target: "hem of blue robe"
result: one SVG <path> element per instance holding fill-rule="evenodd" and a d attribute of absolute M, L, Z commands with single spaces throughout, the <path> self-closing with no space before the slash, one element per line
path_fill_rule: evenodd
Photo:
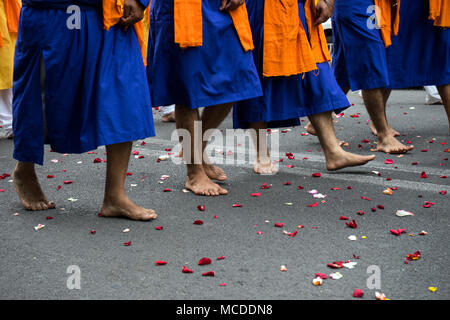
<path fill-rule="evenodd" d="M 234 117 L 233 126 L 234 129 L 249 129 L 249 123 L 256 122 L 267 122 L 269 128 L 278 128 L 292 126 L 300 126 L 299 118 L 305 117 L 330 111 L 332 111 L 338 114 L 350 107 L 348 100 L 346 98 L 344 99 L 335 100 L 331 102 L 323 103 L 317 106 L 316 105 L 307 112 L 295 112 L 291 114 L 285 116 L 281 118 L 272 118 L 268 119 L 266 113 L 260 113 L 255 118 L 248 117 L 247 119 L 241 120 L 237 119 L 237 117 Z"/>
<path fill-rule="evenodd" d="M 104 146 L 117 144 L 139 140 L 142 140 L 151 137 L 155 136 L 154 132 L 142 135 L 131 135 L 127 137 L 118 139 L 114 139 L 102 141 L 89 146 L 86 146 L 81 149 L 76 151 L 67 149 L 60 149 L 54 145 L 50 144 L 52 151 L 57 153 L 64 154 L 68 153 L 69 154 L 81 154 L 98 149 L 99 147 Z M 37 164 L 42 166 L 44 163 L 44 154 L 40 157 L 34 157 L 28 154 L 24 154 L 15 150 L 14 150 L 13 154 L 13 158 L 18 161 L 23 162 L 29 162 Z"/>
<path fill-rule="evenodd" d="M 220 97 L 216 99 L 204 99 L 198 100 L 194 102 L 192 100 L 189 102 L 185 101 L 181 101 L 173 98 L 164 99 L 152 98 L 153 105 L 158 106 L 165 106 L 175 104 L 188 106 L 192 109 L 196 109 L 204 107 L 208 107 L 213 106 L 230 103 L 234 103 L 240 101 L 260 97 L 263 95 L 261 87 L 258 82 L 258 85 L 248 89 L 245 91 L 241 91 L 237 93 Z"/>
<path fill-rule="evenodd" d="M 389 88 L 390 86 L 389 81 L 388 81 L 381 79 L 364 79 L 367 81 L 362 82 L 358 82 L 354 81 L 350 78 L 349 83 L 338 78 L 336 79 L 340 87 L 343 88 L 349 87 L 352 91 L 365 90 L 375 89 L 380 88 Z"/>
<path fill-rule="evenodd" d="M 448 77 L 437 79 L 424 79 L 411 81 L 407 82 L 395 83 L 395 82 L 389 86 L 387 87 L 390 89 L 404 89 L 413 87 L 432 86 L 438 86 L 449 85 L 450 83 L 450 74 Z"/>

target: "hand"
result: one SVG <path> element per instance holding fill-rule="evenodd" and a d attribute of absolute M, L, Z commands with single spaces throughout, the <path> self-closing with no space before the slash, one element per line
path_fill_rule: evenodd
<path fill-rule="evenodd" d="M 243 0 L 221 0 L 221 5 L 219 10 L 222 11 L 231 11 L 236 9 L 240 6 L 244 4 L 245 1 Z"/>
<path fill-rule="evenodd" d="M 316 7 L 315 27 L 327 21 L 332 15 L 334 8 L 334 0 L 319 0 L 319 1 L 316 6 Z"/>
<path fill-rule="evenodd" d="M 143 19 L 145 7 L 144 7 L 136 0 L 125 0 L 123 11 L 123 16 L 121 19 L 121 23 L 126 26 L 126 27 L 131 26 Z"/>

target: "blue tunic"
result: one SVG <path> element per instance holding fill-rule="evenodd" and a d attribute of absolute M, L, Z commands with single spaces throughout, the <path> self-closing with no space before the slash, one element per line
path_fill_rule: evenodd
<path fill-rule="evenodd" d="M 237 103 L 233 110 L 234 128 L 248 128 L 250 122 L 267 122 L 269 127 L 282 127 L 300 124 L 299 118 L 328 111 L 340 112 L 346 107 L 350 105 L 345 95 L 336 82 L 328 63 L 317 64 L 318 70 L 309 72 L 303 75 L 284 77 L 262 77 L 263 51 L 263 37 L 264 1 L 258 0 L 246 0 L 253 37 L 255 45 L 254 56 L 263 89 L 264 96 L 259 98 L 251 99 Z M 303 25 L 306 29 L 306 23 L 303 3 L 299 0 L 299 15 Z"/>
<path fill-rule="evenodd" d="M 362 89 L 371 89 L 389 86 L 389 77 L 386 50 L 383 43 L 380 30 L 373 27 L 372 22 L 375 16 L 374 5 L 373 0 L 336 0 L 334 13 L 332 18 L 333 38 L 333 56 L 332 67 L 337 81 L 341 87 L 349 87 L 354 91 Z M 402 7 L 404 2 L 419 2 L 423 0 L 408 0 L 402 2 Z"/>
<path fill-rule="evenodd" d="M 392 46 L 388 48 L 388 59 L 390 83 L 390 88 L 404 88 L 416 86 L 435 85 L 443 85 L 450 84 L 450 29 L 444 29 L 433 26 L 433 21 L 428 19 L 429 11 L 429 2 L 422 0 L 401 1 L 399 35 L 392 38 Z"/>
<path fill-rule="evenodd" d="M 194 48 L 180 49 L 179 45 L 174 42 L 174 1 L 160 0 L 152 0 L 150 11 L 150 26 L 147 70 L 152 98 L 154 105 L 164 105 L 179 104 L 189 106 L 191 109 L 228 103 L 263 95 L 251 52 L 244 52 L 236 32 L 229 13 L 219 11 L 221 0 L 202 0 L 203 32 L 203 46 Z"/>
<path fill-rule="evenodd" d="M 87 4 L 87 0 L 81 2 L 71 1 L 70 3 L 82 4 L 80 29 L 70 29 L 65 26 L 70 15 L 65 10 L 44 8 L 47 3 L 41 1 L 39 9 L 28 6 L 29 1 L 25 1 L 21 14 L 15 57 L 13 115 L 14 145 L 14 158 L 20 161 L 43 164 L 44 144 L 44 123 L 46 124 L 47 138 L 45 142 L 49 143 L 54 151 L 62 153 L 81 153 L 95 149 L 100 146 L 142 139 L 154 135 L 154 131 L 149 90 L 144 66 L 137 38 L 133 28 L 126 31 L 120 26 L 114 27 L 107 31 L 103 31 L 103 18 L 99 6 Z M 45 65 L 45 104 L 44 113 L 41 91 L 41 58 Z"/>

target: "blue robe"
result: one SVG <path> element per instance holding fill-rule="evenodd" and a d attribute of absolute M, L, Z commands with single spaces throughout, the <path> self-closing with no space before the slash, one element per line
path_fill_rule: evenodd
<path fill-rule="evenodd" d="M 269 127 L 284 127 L 300 124 L 299 118 L 328 111 L 340 112 L 350 104 L 334 78 L 328 63 L 321 63 L 317 65 L 318 69 L 302 75 L 283 77 L 262 77 L 262 71 L 263 65 L 264 1 L 260 0 L 246 0 L 252 32 L 255 45 L 254 56 L 264 93 L 263 97 L 238 102 L 234 108 L 233 117 L 235 128 L 248 128 L 250 122 L 267 122 Z M 299 0 L 299 15 L 306 32 L 306 22 L 303 2 Z"/>
<path fill-rule="evenodd" d="M 401 2 L 400 11 L 400 18 L 399 35 L 392 38 L 392 46 L 387 49 L 389 70 L 390 88 L 402 88 L 431 85 L 443 85 L 450 84 L 450 29 L 445 29 L 433 26 L 433 21 L 428 19 L 429 11 L 429 4 L 428 0 L 408 0 Z"/>
<path fill-rule="evenodd" d="M 261 96 L 262 92 L 251 52 L 244 52 L 238 37 L 229 13 L 219 11 L 220 0 L 202 0 L 203 31 L 203 45 L 199 47 L 194 47 L 182 49 L 174 41 L 174 1 L 160 0 L 152 0 L 150 10 L 150 24 L 147 73 L 154 105 L 168 105 L 175 104 L 186 105 L 193 109 L 238 101 L 255 97 Z"/>
<path fill-rule="evenodd" d="M 341 87 L 349 87 L 354 91 L 362 89 L 373 89 L 389 86 L 389 76 L 386 49 L 382 40 L 380 30 L 373 27 L 371 22 L 375 16 L 374 5 L 373 0 L 336 0 L 334 13 L 332 18 L 333 38 L 333 54 L 332 67 L 337 81 Z M 407 0 L 401 2 L 415 2 L 423 0 Z"/>
<path fill-rule="evenodd" d="M 153 136 L 154 131 L 150 97 L 143 60 L 135 31 L 132 27 L 126 31 L 120 26 L 113 27 L 108 31 L 103 30 L 103 18 L 101 8 L 101 0 L 93 1 L 48 1 L 24 0 L 21 15 L 14 63 L 13 104 L 14 158 L 20 161 L 43 164 L 44 148 L 44 122 L 46 126 L 46 141 L 56 153 L 81 153 L 95 149 L 99 146 L 126 142 Z M 81 5 L 81 29 L 68 29 L 66 23 L 71 14 L 66 13 L 67 3 Z M 41 93 L 41 59 L 45 66 L 45 90 L 44 104 Z"/>

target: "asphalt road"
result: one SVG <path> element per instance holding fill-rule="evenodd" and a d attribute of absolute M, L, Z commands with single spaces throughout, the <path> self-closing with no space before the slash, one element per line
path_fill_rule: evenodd
<path fill-rule="evenodd" d="M 280 174 L 273 176 L 256 176 L 248 163 L 223 166 L 230 178 L 224 185 L 230 191 L 229 195 L 213 198 L 200 197 L 183 192 L 185 168 L 168 160 L 157 162 L 157 158 L 168 153 L 165 149 L 175 146 L 170 140 L 175 125 L 161 123 L 159 114 L 155 113 L 157 137 L 136 142 L 134 149 L 145 158 L 132 157 L 126 184 L 130 197 L 138 203 L 156 210 L 160 214 L 156 221 L 144 223 L 120 219 L 108 219 L 97 216 L 102 199 L 105 163 L 92 163 L 95 158 L 105 159 L 104 149 L 96 150 L 94 154 L 64 155 L 46 152 L 46 166 L 37 168 L 43 187 L 51 199 L 57 202 L 57 209 L 46 212 L 29 212 L 22 210 L 9 176 L 0 181 L 0 242 L 0 299 L 326 299 L 353 299 L 352 294 L 356 288 L 363 290 L 365 300 L 375 300 L 375 291 L 383 292 L 390 299 L 450 299 L 449 196 L 440 194 L 442 190 L 450 191 L 449 177 L 449 130 L 442 106 L 424 106 L 424 91 L 395 91 L 391 97 L 388 117 L 393 127 L 403 134 L 401 139 L 415 144 L 415 150 L 404 156 L 377 154 L 376 160 L 366 166 L 327 173 L 317 138 L 305 134 L 302 126 L 283 133 L 279 130 Z M 375 139 L 369 132 L 367 114 L 358 95 L 350 94 L 349 98 L 355 105 L 336 121 L 336 129 L 340 139 L 347 142 L 351 151 L 370 155 Z M 12 141 L 0 140 L 0 173 L 11 173 L 16 163 L 11 159 Z M 80 289 L 68 289 L 68 266 L 77 266 L 81 272 Z M 343 277 L 337 280 L 326 279 L 321 286 L 312 286 L 315 273 L 331 274 L 338 271 Z M 330 269 L 328 263 L 349 260 L 358 263 L 352 268 Z M 373 270 L 379 270 L 378 288 L 368 287 Z M 348 228 L 341 215 L 357 220 L 357 229 Z M 421 251 L 420 259 L 404 263 L 406 255 Z M 413 212 L 414 216 L 399 217 L 395 215 L 397 209 Z M 224 150 L 228 159 L 246 150 L 241 144 L 230 155 Z M 213 259 L 210 265 L 200 266 L 196 263 L 205 256 Z M 401 236 L 394 236 L 389 229 L 407 229 Z M 398 187 L 391 196 L 382 194 L 387 187 Z M 309 191 L 315 190 L 327 197 L 315 199 Z M 230 116 L 222 125 L 223 130 L 232 127 Z M 193 270 L 193 274 L 181 273 L 183 264 Z M 215 277 L 203 277 L 202 272 L 215 271 Z M 165 260 L 167 265 L 155 266 L 156 260 Z M 204 225 L 194 225 L 193 220 L 203 219 Z M 286 152 L 294 153 L 295 159 L 287 159 Z M 263 183 L 273 186 L 269 189 L 259 189 Z M 294 238 L 282 231 L 298 232 Z M 428 208 L 422 207 L 426 201 L 435 203 Z M 205 205 L 205 211 L 198 211 L 197 205 Z M 275 227 L 273 223 L 285 223 L 282 228 Z M 38 223 L 46 226 L 36 232 Z M 386 164 L 385 159 L 392 159 L 394 164 Z M 311 177 L 320 171 L 322 178 Z M 354 242 L 347 238 L 352 235 L 357 236 Z M 421 178 L 421 172 L 426 172 L 428 178 Z M 252 197 L 250 193 L 259 193 L 261 197 Z M 382 204 L 384 209 L 370 210 Z M 163 188 L 170 188 L 172 192 L 163 192 Z M 288 271 L 279 271 L 283 264 Z M 163 181 L 159 179 L 164 175 L 170 175 Z M 63 184 L 67 180 L 72 180 L 73 184 Z M 428 235 L 417 235 L 424 230 Z M 434 293 L 428 287 L 437 287 Z M 306 206 L 318 202 L 316 207 Z M 56 178 L 46 179 L 49 174 Z M 363 209 L 364 215 L 356 214 Z M 232 207 L 236 203 L 243 207 Z"/>

